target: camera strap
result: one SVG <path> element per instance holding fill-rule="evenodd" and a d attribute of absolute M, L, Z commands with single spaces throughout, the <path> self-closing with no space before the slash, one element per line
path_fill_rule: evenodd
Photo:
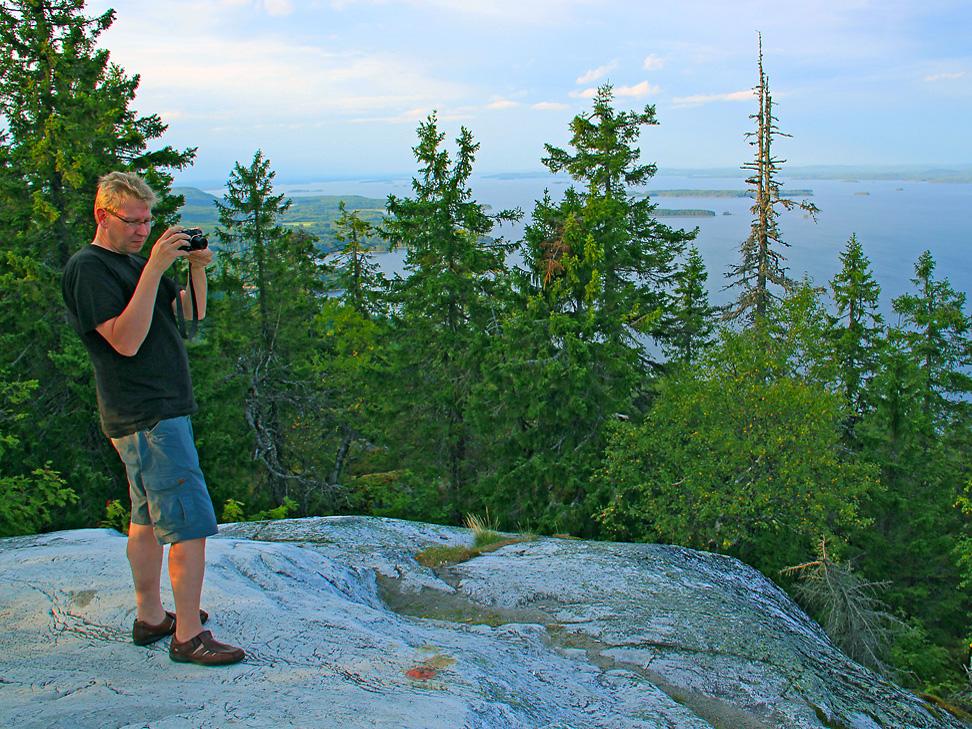
<path fill-rule="evenodd" d="M 194 283 L 193 283 L 191 266 L 190 264 L 188 276 L 189 284 L 188 288 L 192 309 L 192 322 L 190 331 L 187 331 L 183 308 L 180 301 L 178 306 L 176 306 L 179 333 L 183 339 L 191 339 L 197 334 L 199 320 Z"/>

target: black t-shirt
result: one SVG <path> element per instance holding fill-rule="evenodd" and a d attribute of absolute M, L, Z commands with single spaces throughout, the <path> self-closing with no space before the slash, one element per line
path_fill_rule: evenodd
<path fill-rule="evenodd" d="M 180 288 L 170 278 L 163 276 L 160 281 L 150 328 L 142 345 L 134 356 L 126 357 L 118 353 L 95 329 L 97 325 L 121 314 L 132 297 L 147 260 L 141 256 L 119 254 L 97 245 L 90 245 L 73 255 L 64 269 L 62 291 L 71 324 L 80 336 L 93 361 L 102 428 L 109 437 L 119 437 L 150 427 L 160 420 L 194 413 L 197 408 L 193 395 L 187 352 L 179 332 L 173 307 Z"/>

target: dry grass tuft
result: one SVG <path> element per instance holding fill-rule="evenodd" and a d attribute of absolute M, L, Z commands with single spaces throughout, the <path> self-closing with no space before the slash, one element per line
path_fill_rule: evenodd
<path fill-rule="evenodd" d="M 424 550 L 415 556 L 416 561 L 427 567 L 434 568 L 449 564 L 457 564 L 508 545 L 535 540 L 536 536 L 508 536 L 497 531 L 497 524 L 490 520 L 488 510 L 484 518 L 470 513 L 465 516 L 465 524 L 473 533 L 473 546 L 458 545 L 450 546 L 434 546 Z"/>

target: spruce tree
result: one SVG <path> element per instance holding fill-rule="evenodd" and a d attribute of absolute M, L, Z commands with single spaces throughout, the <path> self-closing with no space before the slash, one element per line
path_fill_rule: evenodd
<path fill-rule="evenodd" d="M 676 281 L 665 316 L 668 330 L 672 333 L 663 345 L 664 351 L 671 361 L 690 364 L 696 361 L 703 351 L 712 344 L 716 308 L 709 304 L 706 282 L 708 278 L 703 259 L 696 246 L 692 244 L 684 266 L 676 273 Z"/>
<path fill-rule="evenodd" d="M 443 146 L 445 136 L 434 113 L 418 127 L 418 143 L 413 149 L 419 168 L 409 197 L 389 196 L 382 234 L 394 247 L 405 247 L 405 278 L 395 282 L 390 295 L 394 306 L 390 350 L 392 417 L 396 425 L 390 446 L 399 452 L 405 465 L 445 484 L 445 498 L 452 517 L 457 518 L 468 503 L 467 487 L 472 477 L 475 438 L 469 422 L 469 395 L 479 378 L 479 362 L 489 336 L 496 327 L 498 306 L 509 294 L 505 266 L 506 244 L 490 237 L 497 222 L 517 219 L 517 211 L 502 211 L 492 216 L 472 196 L 469 181 L 478 147 L 468 129 L 462 128 L 457 138 L 454 158 Z"/>
<path fill-rule="evenodd" d="M 34 397 L 16 404 L 16 416 L 2 427 L 19 445 L 0 456 L 0 472 L 18 477 L 43 469 L 60 474 L 82 498 L 73 512 L 53 513 L 44 526 L 93 524 L 102 516 L 106 498 L 123 497 L 128 490 L 123 470 L 98 424 L 92 373 L 86 353 L 64 318 L 59 287 L 61 268 L 71 255 L 92 240 L 95 227 L 92 210 L 98 176 L 117 168 L 142 173 L 162 198 L 155 210 L 156 234 L 165 228 L 181 201 L 168 194 L 172 170 L 187 166 L 195 153 L 166 146 L 149 149 L 167 128 L 156 115 L 138 116 L 132 108 L 139 79 L 109 61 L 109 52 L 96 46 L 115 18 L 113 10 L 96 17 L 85 16 L 83 0 L 9 0 L 0 6 L 0 220 L 0 273 L 4 294 L 0 301 L 0 389 L 30 387 Z"/>
<path fill-rule="evenodd" d="M 874 528 L 858 536 L 863 566 L 872 576 L 893 580 L 887 597 L 893 605 L 920 622 L 920 632 L 926 631 L 936 644 L 953 644 L 967 627 L 961 623 L 970 608 L 968 596 L 957 588 L 962 577 L 956 559 L 962 517 L 956 505 L 972 472 L 967 461 L 970 438 L 967 397 L 972 388 L 966 370 L 969 360 L 969 320 L 964 311 L 965 295 L 953 290 L 947 279 L 936 279 L 934 258 L 926 250 L 915 263 L 914 291 L 893 299 L 893 308 L 900 318 L 899 326 L 889 328 L 877 371 L 866 392 L 872 407 L 857 427 L 863 455 L 881 467 L 885 492 L 875 492 L 867 509 L 874 519 Z"/>
<path fill-rule="evenodd" d="M 613 108 L 613 90 L 609 84 L 598 88 L 591 112 L 575 116 L 571 123 L 570 151 L 545 144 L 547 155 L 542 161 L 552 173 L 567 172 L 582 188 L 566 198 L 562 204 L 548 211 L 539 207 L 539 225 L 551 234 L 538 240 L 536 235 L 527 237 L 527 255 L 536 280 L 546 276 L 563 253 L 577 255 L 578 250 L 556 249 L 564 239 L 556 233 L 569 222 L 577 228 L 571 233 L 581 239 L 592 236 L 598 249 L 597 260 L 592 262 L 589 275 L 584 274 L 578 284 L 599 289 L 594 299 L 600 333 L 615 343 L 637 347 L 637 331 L 662 340 L 670 333 L 660 326 L 666 291 L 674 282 L 677 258 L 694 234 L 669 228 L 653 217 L 655 206 L 647 196 L 636 191 L 656 173 L 656 165 L 640 163 L 641 151 L 637 144 L 642 127 L 657 124 L 654 106 L 648 105 L 640 112 L 620 112 Z"/>
<path fill-rule="evenodd" d="M 522 244 L 526 269 L 519 280 L 518 303 L 503 320 L 502 328 L 493 340 L 484 365 L 486 377 L 477 399 L 481 430 L 495 434 L 487 444 L 481 491 L 497 518 L 541 530 L 592 534 L 589 476 L 601 459 L 608 424 L 616 419 L 637 417 L 654 363 L 645 345 L 648 337 L 667 342 L 683 322 L 665 316 L 669 293 L 677 278 L 676 260 L 693 234 L 671 229 L 654 219 L 654 204 L 638 190 L 655 172 L 654 165 L 641 163 L 638 140 L 642 127 L 656 123 L 653 106 L 637 112 L 615 110 L 610 85 L 599 88 L 591 110 L 572 119 L 569 149 L 547 145 L 544 163 L 551 172 L 567 172 L 578 185 L 569 187 L 561 201 L 554 202 L 548 194 L 536 204 Z"/>
<path fill-rule="evenodd" d="M 335 222 L 335 237 L 342 248 L 332 256 L 331 291 L 315 321 L 314 327 L 321 345 L 314 358 L 314 366 L 326 388 L 326 420 L 331 426 L 323 447 L 334 449 L 334 463 L 327 476 L 328 488 L 335 490 L 350 483 L 354 487 L 342 489 L 339 508 L 375 513 L 382 511 L 383 499 L 368 488 L 374 481 L 365 478 L 365 484 L 355 482 L 359 474 L 357 464 L 363 461 L 364 476 L 372 469 L 388 472 L 381 458 L 368 458 L 385 450 L 374 445 L 381 442 L 386 421 L 386 385 L 383 376 L 387 371 L 384 343 L 388 330 L 387 305 L 387 283 L 371 253 L 378 231 L 355 211 L 348 211 L 343 200 L 339 204 L 340 216 Z M 393 512 L 394 516 L 415 517 L 422 513 L 417 511 Z M 378 478 L 383 485 L 388 479 Z"/>
<path fill-rule="evenodd" d="M 897 297 L 892 303 L 895 312 L 901 316 L 906 327 L 904 338 L 922 375 L 921 393 L 924 416 L 928 423 L 943 426 L 958 421 L 967 423 L 969 412 L 968 394 L 972 392 L 972 379 L 966 369 L 972 362 L 972 322 L 964 310 L 966 296 L 964 292 L 956 292 L 947 279 L 941 280 L 935 278 L 936 263 L 928 250 L 921 254 L 915 265 L 915 276 L 912 281 L 918 291 Z"/>
<path fill-rule="evenodd" d="M 798 202 L 781 196 L 778 172 L 785 161 L 773 156 L 772 148 L 775 138 L 791 136 L 780 131 L 774 112 L 768 77 L 763 69 L 761 34 L 758 38 L 758 80 L 754 88 L 758 107 L 757 112 L 749 117 L 756 122 L 756 131 L 746 134 L 755 150 L 755 159 L 742 166 L 751 173 L 747 180 L 755 200 L 752 207 L 753 219 L 749 236 L 740 246 L 741 262 L 731 266 L 727 276 L 730 280 L 727 288 L 741 288 L 735 304 L 726 309 L 725 315 L 728 320 L 745 316 L 751 322 L 760 321 L 766 314 L 772 301 L 781 299 L 796 284 L 787 274 L 781 249 L 788 246 L 781 236 L 778 220 L 778 208 L 791 209 L 796 207 L 813 216 L 819 211 L 815 205 L 806 201 Z M 781 293 L 774 293 L 773 286 L 779 289 Z"/>
<path fill-rule="evenodd" d="M 26 246 L 46 264 L 59 271 L 70 256 L 93 237 L 94 222 L 91 210 L 98 176 L 116 168 L 143 173 L 162 200 L 153 212 L 159 227 L 171 221 L 182 199 L 168 197 L 172 176 L 165 169 L 181 169 L 191 162 L 195 150 L 178 151 L 169 146 L 149 151 L 149 144 L 167 130 L 157 115 L 140 116 L 131 108 L 140 77 L 126 75 L 123 69 L 110 62 L 108 50 L 96 48 L 100 37 L 115 21 L 113 9 L 93 18 L 84 15 L 84 0 L 9 0 L 0 10 L 0 117 L 6 127 L 3 174 L 5 178 L 4 216 L 11 227 L 4 231 L 6 245 Z"/>
<path fill-rule="evenodd" d="M 386 282 L 370 252 L 369 240 L 377 237 L 377 232 L 373 226 L 361 218 L 357 211 L 348 211 L 343 200 L 339 204 L 340 217 L 335 221 L 335 236 L 341 248 L 334 257 L 335 282 L 342 291 L 342 299 L 351 305 L 362 315 L 366 315 L 379 304 L 378 298 Z"/>
<path fill-rule="evenodd" d="M 303 507 L 325 480 L 320 474 L 317 414 L 322 410 L 323 395 L 314 379 L 312 362 L 317 346 L 311 323 L 320 310 L 324 291 L 322 258 L 310 236 L 286 229 L 279 220 L 291 202 L 273 191 L 274 171 L 259 149 L 248 166 L 237 163 L 229 176 L 225 199 L 217 204 L 220 223 L 216 233 L 223 247 L 219 254 L 220 271 L 214 282 L 218 309 L 211 318 L 212 345 L 222 351 L 220 359 L 232 361 L 243 392 L 243 416 L 253 443 L 252 454 L 261 467 L 271 500 L 279 504 L 287 497 L 297 498 Z"/>
<path fill-rule="evenodd" d="M 883 334 L 883 318 L 878 310 L 880 287 L 873 277 L 869 261 L 855 235 L 852 235 L 840 257 L 842 268 L 831 281 L 831 290 L 837 313 L 830 320 L 830 331 L 834 357 L 843 391 L 855 418 L 862 417 L 867 407 L 864 396 L 868 384 L 877 369 Z"/>

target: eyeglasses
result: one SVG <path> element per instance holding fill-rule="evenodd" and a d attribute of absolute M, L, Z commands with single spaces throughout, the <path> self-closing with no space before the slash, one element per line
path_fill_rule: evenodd
<path fill-rule="evenodd" d="M 144 225 L 151 227 L 154 219 L 150 217 L 145 219 L 135 220 L 125 217 L 108 208 L 104 208 L 107 212 L 126 224 L 134 228 Z"/>

